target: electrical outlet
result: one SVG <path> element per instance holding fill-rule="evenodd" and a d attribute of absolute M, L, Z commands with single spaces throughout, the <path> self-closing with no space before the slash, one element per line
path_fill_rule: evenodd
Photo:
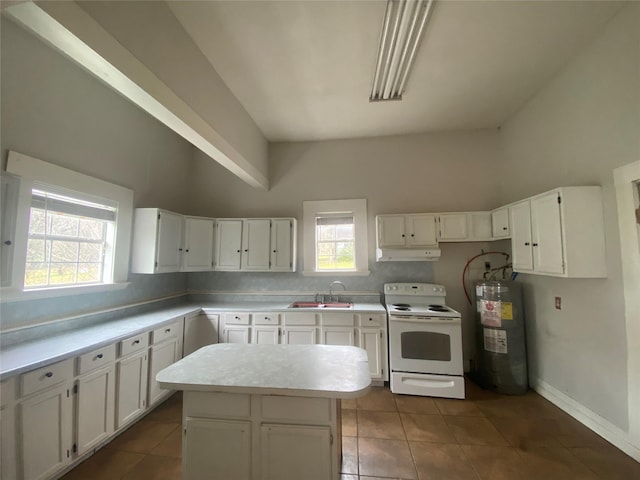
<path fill-rule="evenodd" d="M 489 271 L 491 268 L 491 263 L 489 261 L 485 261 L 484 266 L 486 271 Z"/>
<path fill-rule="evenodd" d="M 559 310 L 563 309 L 562 308 L 562 301 L 561 297 L 556 296 L 555 299 L 555 308 Z"/>

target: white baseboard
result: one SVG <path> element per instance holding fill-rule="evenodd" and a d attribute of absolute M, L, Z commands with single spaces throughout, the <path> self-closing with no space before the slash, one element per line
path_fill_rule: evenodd
<path fill-rule="evenodd" d="M 561 409 L 637 461 L 640 462 L 640 446 L 634 445 L 630 439 L 628 433 L 618 427 L 547 383 L 540 379 L 530 379 L 530 385 L 535 391 Z"/>

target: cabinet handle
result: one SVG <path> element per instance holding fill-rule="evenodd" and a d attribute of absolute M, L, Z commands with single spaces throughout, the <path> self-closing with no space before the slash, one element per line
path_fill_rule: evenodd
<path fill-rule="evenodd" d="M 276 253 L 276 250 L 273 250 L 273 253 Z"/>
<path fill-rule="evenodd" d="M 242 250 L 237 250 L 237 253 L 240 253 L 241 251 Z"/>
<path fill-rule="evenodd" d="M 401 238 L 405 238 L 405 234 L 400 235 L 403 237 Z"/>
<path fill-rule="evenodd" d="M 533 243 L 532 245 L 535 247 L 539 246 L 538 245 L 538 243 Z"/>
<path fill-rule="evenodd" d="M 4 242 L 4 246 L 5 245 L 9 246 L 12 245 L 12 241 L 10 240 L 8 240 Z"/>
<path fill-rule="evenodd" d="M 188 253 L 189 251 L 189 249 L 187 249 L 184 251 Z"/>
<path fill-rule="evenodd" d="M 136 340 L 131 344 L 134 345 L 139 344 L 140 342 L 140 340 Z"/>
<path fill-rule="evenodd" d="M 167 333 L 171 332 L 171 329 L 169 328 L 167 329 L 165 329 L 165 333 Z"/>
<path fill-rule="evenodd" d="M 248 252 L 248 249 L 245 249 L 244 252 Z"/>
<path fill-rule="evenodd" d="M 502 230 L 506 231 L 507 229 L 507 227 L 502 227 Z"/>
<path fill-rule="evenodd" d="M 411 234 L 411 237 L 415 237 L 415 235 L 413 234 Z"/>
<path fill-rule="evenodd" d="M 181 252 L 184 250 L 181 248 L 179 248 L 179 251 Z"/>
<path fill-rule="evenodd" d="M 96 357 L 97 359 L 101 359 L 103 358 L 103 354 L 98 354 Z"/>
<path fill-rule="evenodd" d="M 45 375 L 46 378 L 50 378 L 53 377 L 53 372 L 46 372 Z"/>
<path fill-rule="evenodd" d="M 531 244 L 529 242 L 525 242 L 524 244 L 525 246 L 529 246 Z"/>

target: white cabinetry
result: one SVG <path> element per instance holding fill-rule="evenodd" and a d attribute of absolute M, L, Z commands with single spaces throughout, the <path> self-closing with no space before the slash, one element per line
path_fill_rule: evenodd
<path fill-rule="evenodd" d="M 438 214 L 439 223 L 438 240 L 444 242 L 488 241 L 492 239 L 491 212 L 463 212 L 461 213 L 442 213 Z"/>
<path fill-rule="evenodd" d="M 600 187 L 562 187 L 530 198 L 511 205 L 510 210 L 513 263 L 514 271 L 565 277 L 585 278 L 606 277 L 606 265 L 604 235 L 604 224 L 601 191 Z"/>
<path fill-rule="evenodd" d="M 256 313 L 252 314 L 253 325 L 252 329 L 251 340 L 252 343 L 261 344 L 276 344 L 280 343 L 281 330 L 279 325 L 280 323 L 280 315 L 276 313 Z"/>
<path fill-rule="evenodd" d="M 183 258 L 181 271 L 207 271 L 213 268 L 214 225 L 214 219 L 201 217 L 194 217 L 186 216 L 184 219 L 184 225 Z"/>
<path fill-rule="evenodd" d="M 225 219 L 223 220 L 217 220 L 215 226 L 216 233 L 215 238 L 215 254 L 214 265 L 216 270 L 239 270 L 241 265 L 242 231 L 243 221 L 238 219 Z"/>
<path fill-rule="evenodd" d="M 318 330 L 317 326 L 318 322 L 318 316 L 314 313 L 300 312 L 288 313 L 284 314 L 284 326 L 282 343 L 287 344 L 317 344 Z"/>
<path fill-rule="evenodd" d="M 355 338 L 355 319 L 353 314 L 335 313 L 323 313 L 321 316 L 321 339 L 319 343 L 327 345 L 345 345 L 352 346 L 356 345 Z"/>
<path fill-rule="evenodd" d="M 432 246 L 437 243 L 436 232 L 436 216 L 429 214 L 411 214 L 407 215 L 380 215 L 376 217 L 377 241 L 378 248 L 408 248 L 426 246 Z"/>
<path fill-rule="evenodd" d="M 271 239 L 270 244 L 271 256 L 270 271 L 278 271 L 290 272 L 296 270 L 296 223 L 294 219 L 289 218 L 279 219 L 271 219 Z"/>
<path fill-rule="evenodd" d="M 16 455 L 17 451 L 16 440 L 16 409 L 15 405 L 17 392 L 16 377 L 11 377 L 0 382 L 0 433 L 2 441 L 0 441 L 0 479 L 5 480 L 12 480 L 17 478 L 17 472 Z"/>
<path fill-rule="evenodd" d="M 140 415 L 146 409 L 148 366 L 148 343 L 149 333 L 144 333 L 119 342 L 119 358 L 116 364 L 117 377 L 116 382 L 116 428 L 118 429 L 126 425 Z"/>
<path fill-rule="evenodd" d="M 0 194 L 0 287 L 6 287 L 11 286 L 14 259 L 15 233 L 18 198 L 20 183 L 19 177 L 1 171 L 0 176 L 1 183 Z"/>
<path fill-rule="evenodd" d="M 270 267 L 270 251 L 271 221 L 268 219 L 248 219 L 244 221 L 242 240 L 241 269 L 248 271 L 268 271 Z"/>
<path fill-rule="evenodd" d="M 210 313 L 200 313 L 196 315 L 186 318 L 184 328 L 183 356 L 187 356 L 202 347 L 211 344 L 218 343 L 219 315 Z"/>
<path fill-rule="evenodd" d="M 385 381 L 389 380 L 388 369 L 386 368 L 388 355 L 387 348 L 386 314 L 365 313 L 357 315 L 358 320 L 357 341 L 357 345 L 366 351 L 368 356 L 368 363 L 372 380 L 381 381 Z"/>
<path fill-rule="evenodd" d="M 177 321 L 154 330 L 151 335 L 152 339 L 152 344 L 149 354 L 148 399 L 147 405 L 152 406 L 171 394 L 170 390 L 161 389 L 155 379 L 158 372 L 179 360 L 182 356 L 182 338 L 183 332 L 182 325 L 182 321 Z"/>
<path fill-rule="evenodd" d="M 505 206 L 506 207 L 501 207 L 492 211 L 491 214 L 492 238 L 496 239 L 509 238 L 511 235 L 510 230 L 509 211 L 509 207 Z"/>
<path fill-rule="evenodd" d="M 180 270 L 181 264 L 183 221 L 183 216 L 175 213 L 154 208 L 137 208 L 135 212 L 133 234 L 131 269 L 133 273 L 155 273 L 176 272 Z"/>

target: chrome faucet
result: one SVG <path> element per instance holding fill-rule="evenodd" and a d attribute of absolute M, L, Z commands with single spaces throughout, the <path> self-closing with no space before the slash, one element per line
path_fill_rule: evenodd
<path fill-rule="evenodd" d="M 346 287 L 343 282 L 339 281 L 334 281 L 330 283 L 329 288 L 329 302 L 333 301 L 333 290 L 334 286 L 341 286 L 343 289 L 343 291 L 346 291 Z M 339 302 L 339 298 L 340 297 L 336 296 L 336 302 Z"/>

